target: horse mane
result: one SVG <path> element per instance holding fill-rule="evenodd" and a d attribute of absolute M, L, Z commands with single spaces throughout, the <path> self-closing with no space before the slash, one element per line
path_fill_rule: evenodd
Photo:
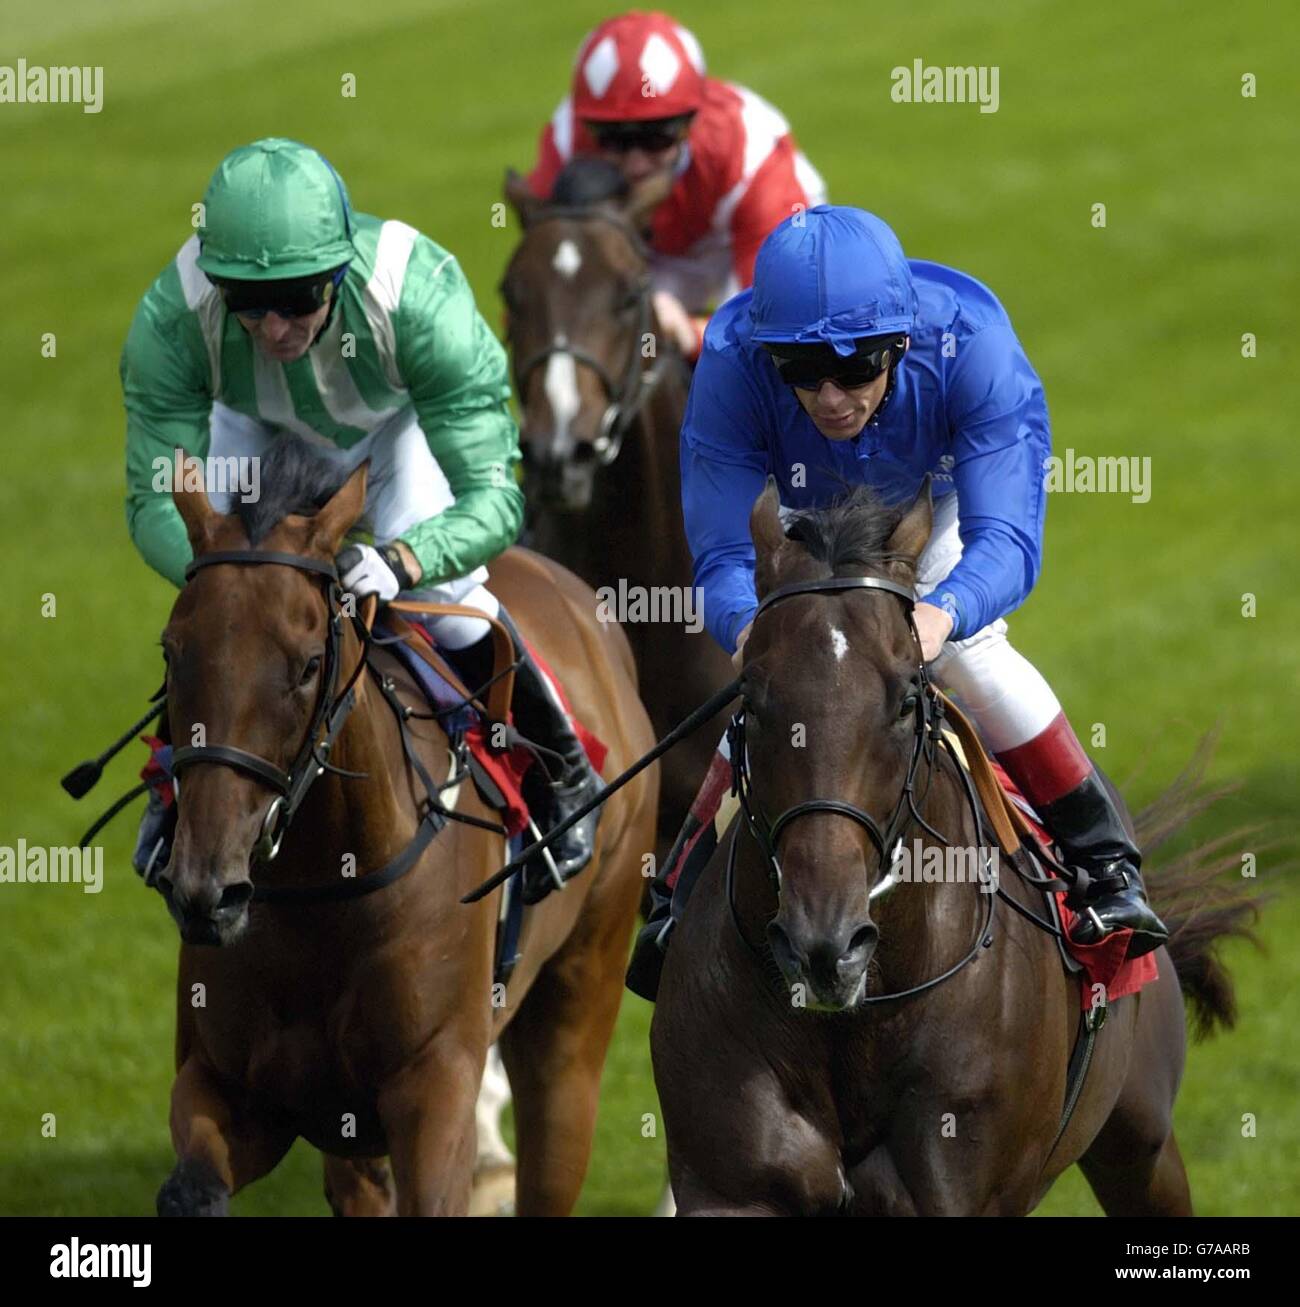
<path fill-rule="evenodd" d="M 827 506 L 796 513 L 786 526 L 786 538 L 801 544 L 813 558 L 826 564 L 832 573 L 849 568 L 865 571 L 878 570 L 892 564 L 903 564 L 914 572 L 915 560 L 887 549 L 888 541 L 911 503 L 889 504 L 872 486 L 860 485 L 846 490 Z"/>
<path fill-rule="evenodd" d="M 628 197 L 630 187 L 618 166 L 604 159 L 578 156 L 565 164 L 556 178 L 547 201 L 547 205 L 562 208 L 587 208 L 603 202 L 623 203 Z"/>
<path fill-rule="evenodd" d="M 261 458 L 259 498 L 249 502 L 236 500 L 236 510 L 251 544 L 256 545 L 285 517 L 292 514 L 313 515 L 323 507 L 341 487 L 349 475 L 349 470 L 324 457 L 319 450 L 297 435 L 283 432 Z"/>

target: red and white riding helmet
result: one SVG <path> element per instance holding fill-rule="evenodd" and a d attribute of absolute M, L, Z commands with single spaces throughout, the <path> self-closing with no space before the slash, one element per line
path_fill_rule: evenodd
<path fill-rule="evenodd" d="M 581 42 L 575 62 L 572 94 L 573 112 L 580 121 L 641 121 L 668 118 L 696 111 L 703 101 L 705 64 L 701 47 L 693 34 L 665 13 L 633 11 L 607 20 L 596 28 Z"/>

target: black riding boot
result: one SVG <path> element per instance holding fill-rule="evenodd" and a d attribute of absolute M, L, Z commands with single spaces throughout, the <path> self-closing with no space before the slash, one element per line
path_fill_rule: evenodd
<path fill-rule="evenodd" d="M 1095 769 L 1077 788 L 1056 801 L 1038 807 L 1039 814 L 1060 849 L 1065 866 L 1084 872 L 1080 913 L 1071 934 L 1079 944 L 1095 944 L 1114 931 L 1125 928 L 1133 930 L 1126 956 L 1136 958 L 1167 942 L 1168 930 L 1149 904 L 1140 870 L 1141 855 L 1127 832 L 1113 798 Z"/>
<path fill-rule="evenodd" d="M 528 652 L 514 622 L 502 606 L 498 617 L 510 633 L 515 647 L 516 665 L 512 707 L 515 728 L 526 746 L 532 748 L 536 759 L 524 779 L 524 793 L 543 836 L 595 796 L 604 784 L 591 765 L 563 707 Z M 578 822 L 524 871 L 524 903 L 534 904 L 585 868 L 592 856 L 600 809 L 596 809 Z M 474 692 L 491 676 L 492 650 L 490 634 L 471 647 L 458 651 L 441 650 Z"/>
<path fill-rule="evenodd" d="M 701 831 L 701 819 L 695 815 L 700 797 L 689 811 L 669 853 L 649 886 L 650 907 L 645 923 L 638 932 L 625 980 L 626 986 L 634 993 L 650 1002 L 656 1002 L 662 969 L 672 933 L 695 885 L 717 848 L 718 836 L 712 815 L 706 829 Z M 670 886 L 666 880 L 676 867 L 675 885 Z M 710 786 L 710 779 L 706 777 L 701 797 Z"/>
<path fill-rule="evenodd" d="M 666 874 L 676 860 L 671 855 L 649 885 L 650 910 L 644 924 L 637 933 L 625 980 L 627 988 L 642 998 L 652 1003 L 656 1001 L 663 965 L 670 936 L 675 923 L 671 913 L 673 894 L 666 882 Z"/>

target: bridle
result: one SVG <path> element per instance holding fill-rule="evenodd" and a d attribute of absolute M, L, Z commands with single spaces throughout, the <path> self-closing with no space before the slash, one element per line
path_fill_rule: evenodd
<path fill-rule="evenodd" d="M 732 772 L 732 791 L 739 800 L 744 826 L 763 853 L 771 885 L 779 896 L 783 878 L 776 847 L 782 833 L 795 819 L 817 812 L 850 818 L 866 831 L 879 856 L 874 883 L 868 895 L 876 898 L 890 886 L 891 850 L 897 851 L 908 828 L 915 823 L 946 846 L 951 842 L 928 823 L 918 808 L 916 792 L 918 776 L 924 762 L 925 790 L 921 797 L 922 804 L 934 777 L 937 748 L 944 747 L 957 763 L 953 747 L 943 732 L 943 703 L 929 679 L 912 615 L 915 601 L 912 589 L 878 577 L 842 577 L 790 584 L 770 592 L 758 606 L 753 620 L 786 599 L 801 595 L 820 595 L 859 591 L 893 594 L 902 600 L 919 657 L 913 679 L 916 693 L 911 750 L 901 792 L 883 825 L 861 807 L 836 799 L 812 799 L 792 805 L 770 822 L 753 792 L 747 756 L 744 701 L 728 727 Z M 861 1003 L 875 1003 L 904 998 L 931 988 L 955 974 L 992 943 L 991 929 L 997 893 L 988 892 L 983 926 L 967 955 L 942 974 L 909 989 L 890 994 L 862 997 Z M 735 871 L 739 824 L 734 827 L 727 858 L 726 893 L 733 925 L 751 951 L 762 956 L 743 930 L 735 900 Z M 961 776 L 982 849 L 984 834 L 979 803 L 966 771 L 958 764 L 956 770 Z"/>
<path fill-rule="evenodd" d="M 557 333 L 549 344 L 531 354 L 515 368 L 515 385 L 521 400 L 526 396 L 528 383 L 535 370 L 555 356 L 567 357 L 595 373 L 605 392 L 608 401 L 592 446 L 601 467 L 613 463 L 620 453 L 624 437 L 655 392 L 664 375 L 665 354 L 657 348 L 654 363 L 645 369 L 640 344 L 653 330 L 653 312 L 649 278 L 643 276 L 636 289 L 637 324 L 622 377 L 617 380 L 593 353 L 569 341 L 565 333 Z M 557 206 L 544 211 L 528 223 L 528 230 L 552 221 L 604 222 L 618 230 L 645 263 L 650 255 L 644 241 L 629 223 L 611 213 L 595 208 Z"/>
<path fill-rule="evenodd" d="M 278 792 L 264 816 L 253 856 L 260 862 L 272 862 L 278 854 L 283 836 L 311 786 L 327 769 L 355 777 L 328 763 L 334 742 L 356 702 L 354 686 L 365 666 L 369 634 L 354 611 L 351 619 L 361 638 L 363 653 L 340 692 L 341 636 L 344 611 L 341 586 L 334 564 L 304 556 L 270 551 L 230 550 L 209 553 L 195 558 L 184 571 L 187 583 L 201 569 L 217 565 L 279 565 L 326 578 L 329 615 L 323 683 L 305 739 L 288 771 L 244 749 L 225 744 L 178 747 L 172 751 L 172 771 L 179 797 L 179 774 L 197 763 L 223 764 L 252 775 Z"/>
<path fill-rule="evenodd" d="M 228 744 L 186 746 L 173 749 L 171 767 L 176 796 L 180 800 L 180 772 L 198 764 L 225 765 L 248 774 L 277 791 L 265 814 L 252 852 L 255 862 L 267 865 L 277 857 L 285 834 L 313 783 L 327 771 L 351 779 L 367 779 L 366 774 L 337 767 L 329 761 L 336 739 L 357 702 L 355 685 L 367 667 L 375 677 L 380 692 L 396 716 L 405 756 L 426 790 L 426 801 L 415 835 L 385 867 L 332 884 L 301 886 L 254 886 L 255 900 L 310 902 L 335 901 L 371 893 L 394 882 L 413 867 L 426 847 L 450 819 L 498 831 L 498 825 L 455 811 L 442 800 L 442 792 L 457 787 L 468 773 L 463 742 L 452 753 L 452 768 L 446 782 L 436 783 L 414 751 L 405 721 L 413 714 L 398 699 L 394 685 L 369 661 L 373 647 L 386 642 L 372 635 L 354 606 L 345 605 L 337 570 L 332 563 L 297 554 L 249 549 L 216 551 L 196 557 L 185 570 L 186 583 L 201 569 L 218 565 L 280 565 L 326 579 L 324 593 L 329 615 L 322 687 L 306 735 L 288 771 L 247 750 Z M 349 616 L 363 651 L 341 686 L 343 617 Z"/>

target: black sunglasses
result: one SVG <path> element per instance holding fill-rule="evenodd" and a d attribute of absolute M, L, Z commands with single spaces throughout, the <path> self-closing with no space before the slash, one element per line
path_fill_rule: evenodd
<path fill-rule="evenodd" d="M 252 320 L 260 320 L 272 313 L 288 320 L 313 315 L 328 302 L 334 289 L 340 285 L 346 272 L 346 265 L 322 276 L 263 283 L 225 279 L 213 279 L 220 291 L 229 312 Z"/>
<path fill-rule="evenodd" d="M 638 149 L 649 152 L 659 152 L 679 144 L 688 132 L 690 119 L 686 118 L 658 120 L 642 123 L 611 123 L 591 122 L 587 124 L 601 149 L 617 153 L 625 153 Z"/>
<path fill-rule="evenodd" d="M 903 352 L 904 340 L 900 337 L 842 358 L 832 352 L 785 354 L 774 348 L 767 348 L 782 382 L 797 389 L 816 391 L 826 379 L 842 389 L 850 390 L 860 388 L 876 380 Z"/>

